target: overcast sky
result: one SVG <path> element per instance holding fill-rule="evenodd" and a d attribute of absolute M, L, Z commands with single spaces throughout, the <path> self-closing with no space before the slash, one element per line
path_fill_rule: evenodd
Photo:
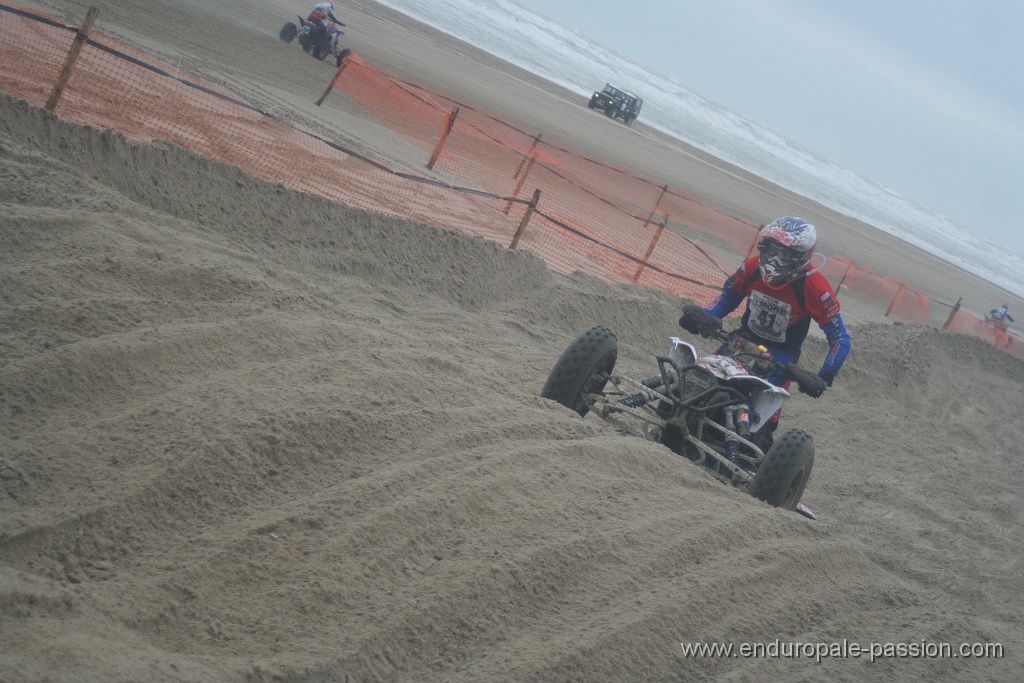
<path fill-rule="evenodd" d="M 1019 254 L 1024 254 L 1024 19 L 1024 0 L 523 0 L 533 8 L 696 92 L 867 178 Z"/>

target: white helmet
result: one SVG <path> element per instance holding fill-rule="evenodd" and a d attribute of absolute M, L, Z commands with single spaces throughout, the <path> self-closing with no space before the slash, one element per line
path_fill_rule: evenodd
<path fill-rule="evenodd" d="M 806 268 L 814 252 L 816 244 L 816 230 L 814 226 L 801 218 L 783 217 L 773 221 L 761 229 L 758 245 L 760 270 L 765 284 L 780 286 L 798 279 L 806 274 Z"/>

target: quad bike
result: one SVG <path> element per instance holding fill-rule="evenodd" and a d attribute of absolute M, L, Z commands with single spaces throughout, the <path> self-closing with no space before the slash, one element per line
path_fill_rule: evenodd
<path fill-rule="evenodd" d="M 336 57 L 336 65 L 340 68 L 344 60 L 352 51 L 348 48 L 341 49 L 338 45 L 338 38 L 345 33 L 336 27 L 345 23 L 328 21 L 326 33 L 316 24 L 297 15 L 299 20 L 298 24 L 291 22 L 285 24 L 279 34 L 279 39 L 286 43 L 290 43 L 297 38 L 300 46 L 308 53 L 322 61 L 329 55 Z"/>
<path fill-rule="evenodd" d="M 682 320 L 689 320 L 688 329 L 700 329 L 700 335 L 721 340 L 722 346 L 715 354 L 702 356 L 693 345 L 673 336 L 668 357 L 656 357 L 660 374 L 639 381 L 612 373 L 617 357 L 617 338 L 611 330 L 600 325 L 581 334 L 568 346 L 552 370 L 540 395 L 584 415 L 593 413 L 618 427 L 622 432 L 650 439 L 706 468 L 715 478 L 737 487 L 771 505 L 816 518 L 800 501 L 814 464 L 813 438 L 802 430 L 792 429 L 773 441 L 757 433 L 791 396 L 788 391 L 764 379 L 779 372 L 812 396 L 824 392 L 824 380 L 794 364 L 777 363 L 763 346 L 758 346 L 736 334 L 722 332 L 721 321 L 697 306 L 687 306 Z"/>

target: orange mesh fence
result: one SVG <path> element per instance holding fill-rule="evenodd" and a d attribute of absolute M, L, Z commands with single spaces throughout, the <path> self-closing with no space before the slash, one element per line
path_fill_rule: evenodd
<path fill-rule="evenodd" d="M 745 254 L 751 250 L 759 227 L 711 207 L 691 193 L 603 163 L 442 93 L 391 76 L 352 54 L 331 80 L 332 87 L 423 153 L 423 168 L 434 173 L 430 178 L 408 169 L 395 169 L 309 133 L 291 127 L 248 104 L 205 85 L 126 46 L 91 32 L 55 113 L 77 123 L 118 130 L 136 141 L 165 140 L 237 167 L 263 179 L 381 213 L 417 220 L 510 244 L 537 189 L 540 203 L 517 245 L 540 255 L 556 272 L 582 271 L 606 280 L 658 287 L 675 295 L 706 302 L 736 266 L 714 250 L 715 240 Z M 0 91 L 44 107 L 78 31 L 51 17 L 0 2 Z M 928 322 L 928 298 L 849 260 L 832 256 L 823 271 L 859 293 L 890 303 L 890 313 L 911 322 Z M 699 245 L 701 233 L 715 238 Z"/>
<path fill-rule="evenodd" d="M 946 324 L 944 329 L 981 338 L 1020 357 L 1024 357 L 1024 337 L 1009 328 L 1005 325 L 971 313 L 955 309 Z"/>
<path fill-rule="evenodd" d="M 543 139 L 542 135 L 526 131 L 496 116 L 409 82 L 401 82 L 361 61 L 356 69 L 346 68 L 333 85 L 378 120 L 426 152 L 437 149 L 442 136 L 445 140 L 432 168 L 460 178 L 470 178 L 490 193 L 523 197 L 523 187 L 542 190 L 545 206 L 557 202 L 557 211 L 585 208 L 587 216 L 572 220 L 574 225 L 603 226 L 619 231 L 632 220 L 647 221 L 652 212 L 669 213 L 674 221 L 721 237 L 729 231 L 719 226 L 738 226 L 742 236 L 734 241 L 746 249 L 758 228 L 701 204 L 700 200 L 631 173 L 594 160 Z M 414 125 L 400 119 L 421 116 L 430 122 L 428 126 Z M 620 238 L 644 241 L 645 235 L 624 235 Z M 407 106 L 393 98 L 398 93 L 409 99 Z M 382 79 L 386 83 L 370 86 L 366 80 Z M 621 247 L 635 250 L 635 246 L 622 243 Z M 672 201 L 685 208 L 673 209 Z M 377 96 L 377 92 L 386 92 L 387 98 Z"/>
<path fill-rule="evenodd" d="M 685 241 L 675 233 L 665 230 L 643 266 L 638 266 L 634 274 L 634 280 L 637 284 L 657 287 L 674 295 L 703 303 L 708 301 L 720 290 L 720 286 L 711 288 L 711 293 L 703 283 L 710 281 L 724 281 L 722 273 L 731 274 L 732 269 L 718 257 L 696 245 Z M 690 272 L 692 276 L 686 277 L 678 276 L 679 272 Z"/>
<path fill-rule="evenodd" d="M 672 188 L 660 204 L 670 213 L 674 220 L 686 226 L 715 236 L 723 240 L 742 253 L 750 253 L 751 248 L 761 227 L 726 214 L 707 205 L 700 199 L 679 189 Z"/>
<path fill-rule="evenodd" d="M 577 267 L 578 261 L 570 265 L 561 254 L 551 252 L 548 246 L 557 244 L 551 236 L 562 234 L 561 240 L 571 242 L 575 252 L 589 255 L 593 259 L 592 269 L 586 271 L 609 281 L 658 287 L 671 294 L 697 301 L 708 301 L 721 285 L 708 285 L 708 281 L 721 280 L 724 264 L 697 246 L 688 243 L 677 235 L 656 225 L 650 226 L 651 241 L 645 254 L 648 258 L 640 258 L 602 242 L 592 234 L 575 229 L 566 219 L 555 214 L 537 212 L 543 220 L 530 224 L 530 232 L 521 242 L 547 261 L 553 269 L 564 273 L 583 269 Z M 692 274 L 682 276 L 680 264 L 690 269 Z M 547 239 L 537 237 L 553 230 Z M 704 267 L 697 266 L 703 260 Z"/>
<path fill-rule="evenodd" d="M 827 278 L 838 278 L 836 285 L 836 289 L 846 284 L 846 277 L 851 271 L 855 269 L 855 264 L 851 260 L 838 256 L 829 256 L 821 267 L 821 271 Z"/>
<path fill-rule="evenodd" d="M 542 257 L 553 270 L 565 274 L 577 271 L 588 273 L 610 282 L 623 283 L 627 282 L 628 257 L 589 234 L 573 229 L 563 220 L 538 212 L 538 220 L 533 221 L 519 245 Z"/>
<path fill-rule="evenodd" d="M 901 282 L 885 279 L 875 274 L 869 265 L 864 264 L 858 267 L 856 263 L 849 261 L 843 282 L 845 286 L 865 296 L 882 301 L 893 301 L 902 286 Z"/>
<path fill-rule="evenodd" d="M 77 123 L 118 130 L 138 141 L 166 140 L 239 168 L 258 177 L 374 211 L 440 225 L 508 243 L 526 206 L 520 201 L 506 214 L 499 211 L 510 203 L 474 194 L 473 188 L 458 188 L 427 179 L 410 180 L 409 176 L 285 124 L 247 104 L 194 81 L 169 66 L 155 63 L 144 55 L 104 37 L 91 34 L 54 113 Z M 75 34 L 58 22 L 6 5 L 0 5 L 0 61 L 4 65 L 0 85 L 6 93 L 17 94 L 37 106 L 44 106 Z"/>
<path fill-rule="evenodd" d="M 887 314 L 893 314 L 907 321 L 928 324 L 930 320 L 927 298 L 918 292 L 906 288 L 902 282 L 891 302 Z"/>
<path fill-rule="evenodd" d="M 449 107 L 431 97 L 424 91 L 387 77 L 372 65 L 353 54 L 346 61 L 344 68 L 337 73 L 332 81 L 332 86 L 349 94 L 351 100 L 365 108 L 365 102 L 376 102 L 378 111 L 377 121 L 429 154 L 443 127 Z"/>
<path fill-rule="evenodd" d="M 2 7 L 5 11 L 0 13 L 0 46 L 3 68 L 0 72 L 0 86 L 6 93 L 26 100 L 40 108 L 44 105 L 59 76 L 61 67 L 68 52 L 75 34 L 61 22 L 45 17 L 35 15 L 13 7 Z M 33 20 L 25 19 L 25 15 L 32 16 Z"/>
<path fill-rule="evenodd" d="M 497 117 L 412 83 L 394 81 L 392 76 L 369 67 L 374 76 L 392 84 L 381 87 L 390 92 L 401 92 L 414 101 L 406 107 L 394 99 L 378 99 L 362 79 L 339 78 L 334 85 L 373 117 L 393 127 L 423 150 L 437 149 L 442 137 L 445 141 L 433 167 L 458 177 L 472 178 L 489 192 L 524 197 L 523 187 L 541 189 L 543 209 L 559 223 L 584 231 L 600 243 L 631 256 L 644 255 L 652 237 L 648 225 L 654 217 L 668 214 L 670 224 L 712 235 L 746 254 L 751 252 L 759 227 L 708 206 L 691 193 L 643 178 L 554 144 Z M 707 289 L 734 269 L 721 258 L 682 239 L 674 229 L 673 236 L 658 244 L 660 260 L 639 277 L 629 276 L 629 281 L 665 288 L 673 293 L 692 292 L 699 300 L 708 298 Z M 866 296 L 890 302 L 889 313 L 909 322 L 929 322 L 930 316 L 927 296 L 906 289 L 903 283 L 879 277 L 867 265 L 860 269 L 851 261 L 838 258 L 847 287 Z M 428 101 L 431 119 L 446 119 L 437 129 L 395 122 L 404 115 L 415 116 Z M 626 278 L 630 260 L 608 255 L 610 270 Z M 656 274 L 662 267 L 671 273 L 667 279 Z M 687 279 L 708 285 L 695 290 Z M 544 258 L 554 265 L 557 253 Z M 826 269 L 826 275 L 836 274 L 834 266 Z M 532 241 L 526 241 L 525 248 L 536 249 Z M 676 246 L 680 253 L 668 253 Z"/>

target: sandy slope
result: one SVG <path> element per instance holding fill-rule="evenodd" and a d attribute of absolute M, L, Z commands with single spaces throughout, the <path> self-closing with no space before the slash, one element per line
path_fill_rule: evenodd
<path fill-rule="evenodd" d="M 619 332 L 622 368 L 646 375 L 675 327 L 679 303 L 659 293 L 552 275 L 535 257 L 425 226 L 370 215 L 264 184 L 171 147 L 130 145 L 114 134 L 71 127 L 7 98 L 0 98 L 0 638 L 0 680 L 121 681 L 613 680 L 818 681 L 1015 680 L 1020 669 L 1023 562 L 1019 417 L 1024 409 L 1024 363 L 975 339 L 852 315 L 855 350 L 835 387 L 817 402 L 799 394 L 790 404 L 784 424 L 814 433 L 819 457 L 805 498 L 823 518 L 817 522 L 772 509 L 715 482 L 659 446 L 626 437 L 536 397 L 553 362 L 576 332 L 601 322 Z M 999 642 L 1007 657 L 998 660 L 684 659 L 680 641 L 770 642 L 775 639 L 822 642 Z M 366 122 L 358 132 L 364 145 L 401 158 Z M 198 31 L 180 47 L 204 56 L 219 49 Z M 825 349 L 812 339 L 804 356 L 817 362 Z M 296 50 L 290 68 L 310 66 Z M 148 19 L 163 22 L 158 2 Z"/>

